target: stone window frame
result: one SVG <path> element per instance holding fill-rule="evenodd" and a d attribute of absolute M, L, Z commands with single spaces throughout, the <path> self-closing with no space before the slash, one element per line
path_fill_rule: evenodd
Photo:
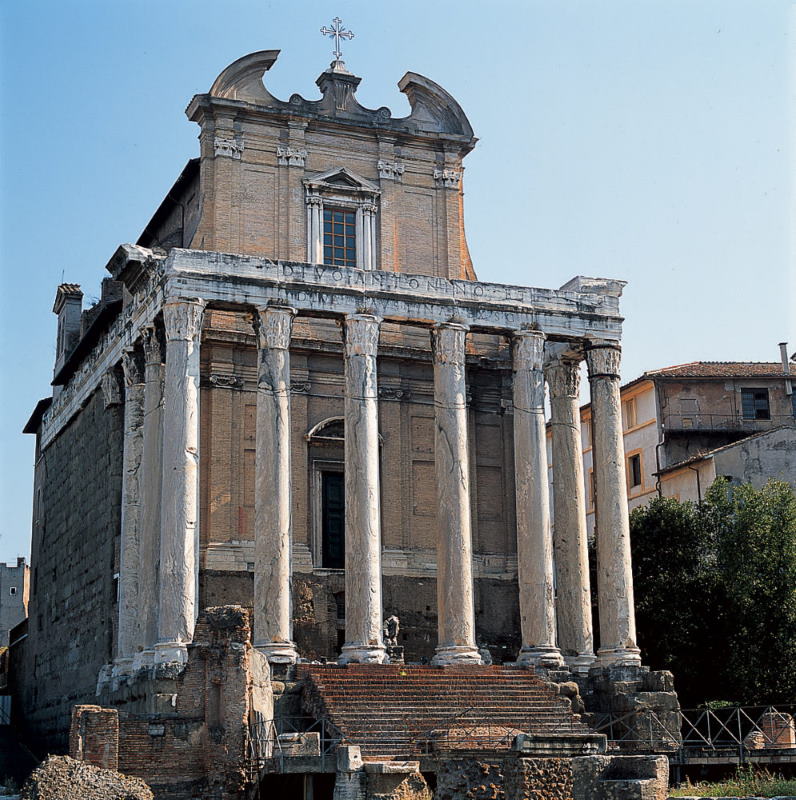
<path fill-rule="evenodd" d="M 644 491 L 644 463 L 643 450 L 639 448 L 627 452 L 625 456 L 626 462 L 626 475 L 628 496 L 634 495 L 634 489 L 636 494 Z M 638 458 L 638 463 L 639 483 L 633 484 L 632 458 Z"/>
<path fill-rule="evenodd" d="M 377 185 L 344 167 L 338 167 L 309 177 L 303 181 L 305 187 L 307 263 L 324 265 L 323 230 L 323 217 L 324 207 L 355 211 L 356 268 L 367 270 L 378 270 L 377 257 L 379 199 L 381 192 Z"/>
<path fill-rule="evenodd" d="M 313 566 L 314 571 L 341 573 L 345 570 L 323 566 L 323 487 L 322 482 L 324 473 L 333 472 L 344 474 L 344 463 L 343 459 L 321 458 L 312 458 L 311 463 L 310 493 L 311 497 L 311 515 L 312 521 L 310 547 Z M 338 441 L 342 447 L 342 440 Z"/>

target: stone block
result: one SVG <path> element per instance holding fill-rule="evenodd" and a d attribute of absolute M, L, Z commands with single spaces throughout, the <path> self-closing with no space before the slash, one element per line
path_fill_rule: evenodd
<path fill-rule="evenodd" d="M 295 757 L 320 756 L 320 734 L 317 732 L 300 732 L 296 733 L 286 733 L 278 735 L 278 747 L 277 752 L 286 757 Z"/>
<path fill-rule="evenodd" d="M 650 692 L 674 692 L 674 676 L 670 671 L 664 670 L 654 670 L 646 674 L 643 681 L 642 690 Z"/>
<path fill-rule="evenodd" d="M 668 759 L 664 756 L 611 756 L 600 755 L 579 757 L 572 759 L 573 777 L 573 800 L 666 800 L 668 792 Z"/>
<path fill-rule="evenodd" d="M 361 747 L 352 745 L 348 746 L 342 746 L 337 749 L 337 772 L 354 772 L 362 768 L 363 762 L 361 751 Z"/>

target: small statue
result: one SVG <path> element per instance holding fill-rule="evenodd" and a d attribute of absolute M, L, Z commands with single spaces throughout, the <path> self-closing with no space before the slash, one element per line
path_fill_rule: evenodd
<path fill-rule="evenodd" d="M 399 617 L 392 615 L 384 620 L 383 629 L 384 646 L 391 647 L 396 647 L 398 644 L 398 635 L 400 627 L 400 622 Z"/>

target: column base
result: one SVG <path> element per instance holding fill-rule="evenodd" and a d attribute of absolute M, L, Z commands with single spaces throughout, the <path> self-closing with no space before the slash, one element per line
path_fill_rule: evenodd
<path fill-rule="evenodd" d="M 537 647 L 523 647 L 518 655 L 516 664 L 552 668 L 560 667 L 564 665 L 564 661 L 557 647 L 547 646 L 541 646 Z"/>
<path fill-rule="evenodd" d="M 387 661 L 386 648 L 382 645 L 373 645 L 345 644 L 338 659 L 338 664 L 359 663 L 371 663 L 382 664 Z"/>
<path fill-rule="evenodd" d="M 597 652 L 596 660 L 593 666 L 598 667 L 621 666 L 641 666 L 640 648 L 636 647 L 618 647 L 616 648 L 599 648 Z"/>
<path fill-rule="evenodd" d="M 298 654 L 294 643 L 289 641 L 284 642 L 273 642 L 257 643 L 254 645 L 255 649 L 264 655 L 270 663 L 277 664 L 295 664 L 298 658 Z"/>
<path fill-rule="evenodd" d="M 136 674 L 139 670 L 151 667 L 155 661 L 155 653 L 154 649 L 145 649 L 147 650 L 140 651 L 135 654 L 133 658 L 132 671 Z"/>
<path fill-rule="evenodd" d="M 591 667 L 595 664 L 596 658 L 593 653 L 581 653 L 574 656 L 564 656 L 564 660 L 566 665 L 574 674 L 587 675 Z"/>
<path fill-rule="evenodd" d="M 154 645 L 154 664 L 174 663 L 184 664 L 188 661 L 187 653 L 187 648 L 186 643 L 176 642 L 159 642 Z"/>
<path fill-rule="evenodd" d="M 133 667 L 134 661 L 132 657 L 119 657 L 114 660 L 112 668 L 112 677 L 116 678 L 133 674 Z"/>
<path fill-rule="evenodd" d="M 481 665 L 483 662 L 479 651 L 477 647 L 469 645 L 450 645 L 446 646 L 438 646 L 431 663 L 434 665 L 454 665 L 458 664 L 475 665 Z"/>

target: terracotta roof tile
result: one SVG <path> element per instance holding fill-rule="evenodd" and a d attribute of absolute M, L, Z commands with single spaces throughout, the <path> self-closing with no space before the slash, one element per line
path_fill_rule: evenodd
<path fill-rule="evenodd" d="M 702 378 L 785 377 L 781 362 L 718 362 L 696 361 L 645 372 L 643 377 L 652 378 Z M 796 364 L 791 369 L 791 374 L 796 380 Z"/>

